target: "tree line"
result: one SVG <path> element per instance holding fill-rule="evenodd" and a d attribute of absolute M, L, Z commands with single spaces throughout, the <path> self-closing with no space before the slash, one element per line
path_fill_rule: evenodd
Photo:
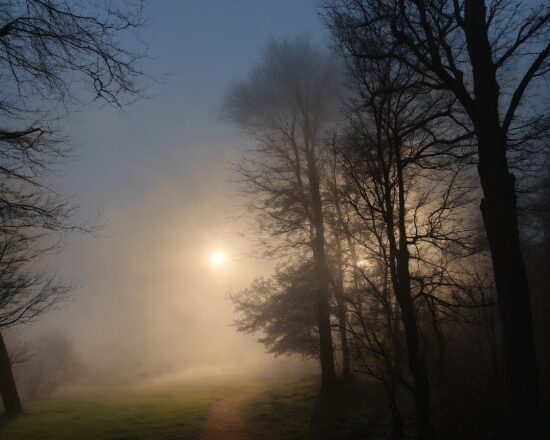
<path fill-rule="evenodd" d="M 250 287 L 232 295 L 238 317 L 235 324 L 239 330 L 257 334 L 269 353 L 297 353 L 319 360 L 323 390 L 343 380 L 367 374 L 381 383 L 385 391 L 395 437 L 408 435 L 403 396 L 410 396 L 414 409 L 414 431 L 417 438 L 432 439 L 447 426 L 467 436 L 486 431 L 510 439 L 543 437 L 542 403 L 547 396 L 548 362 L 548 277 L 539 256 L 547 252 L 548 175 L 546 153 L 549 125 L 545 82 L 548 78 L 550 45 L 550 10 L 544 2 L 413 0 L 339 0 L 323 2 L 322 14 L 333 39 L 333 50 L 324 49 L 306 37 L 271 42 L 250 75 L 230 88 L 223 103 L 223 114 L 255 141 L 236 164 L 241 189 L 255 217 L 261 250 L 280 262 L 272 278 L 255 280 Z"/>

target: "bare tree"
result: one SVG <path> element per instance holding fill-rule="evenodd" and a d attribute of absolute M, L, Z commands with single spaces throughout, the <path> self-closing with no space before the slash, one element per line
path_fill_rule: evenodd
<path fill-rule="evenodd" d="M 125 48 L 118 38 L 121 34 L 137 29 L 144 24 L 139 3 L 123 3 L 117 6 L 109 2 L 91 5 L 55 0 L 9 1 L 0 2 L 0 71 L 4 84 L 0 97 L 0 113 L 3 122 L 0 128 L 0 328 L 21 324 L 33 319 L 53 306 L 67 293 L 69 286 L 43 268 L 43 256 L 56 249 L 59 243 L 58 232 L 84 228 L 71 222 L 72 207 L 48 184 L 51 173 L 72 148 L 60 132 L 59 122 L 65 111 L 74 104 L 80 104 L 96 99 L 119 106 L 141 94 L 137 81 L 141 74 L 137 68 L 141 55 Z M 5 344 L 2 339 L 0 346 L 0 389 L 6 413 L 18 413 L 22 411 Z M 74 85 L 83 83 L 88 86 L 76 91 Z"/>
<path fill-rule="evenodd" d="M 78 227 L 71 222 L 71 207 L 52 189 L 45 185 L 46 176 L 56 153 L 48 147 L 54 146 L 53 141 L 44 135 L 39 135 L 38 139 L 31 139 L 27 136 L 23 136 L 16 140 L 16 148 L 10 143 L 0 142 L 0 190 L 0 330 L 16 325 L 27 323 L 51 308 L 64 298 L 70 286 L 44 267 L 43 257 L 59 249 L 60 236 L 63 232 Z M 3 340 L 0 346 L 2 364 L 0 384 L 0 393 L 3 399 L 6 414 L 14 414 L 22 411 L 13 376 L 5 343 Z M 33 143 L 26 149 L 27 142 Z"/>
<path fill-rule="evenodd" d="M 549 72 L 550 36 L 550 11 L 547 2 L 537 2 L 498 0 L 415 1 L 391 0 L 338 0 L 327 2 L 327 18 L 338 39 L 346 42 L 353 57 L 373 62 L 384 59 L 391 59 L 414 70 L 431 90 L 445 90 L 454 96 L 462 107 L 477 138 L 478 169 L 483 195 L 481 209 L 491 253 L 501 320 L 504 332 L 507 371 L 506 392 L 509 411 L 507 435 L 511 438 L 536 437 L 539 429 L 538 384 L 537 362 L 534 347 L 528 283 L 519 238 L 515 178 L 510 169 L 509 158 L 515 148 L 542 134 L 536 125 L 541 116 L 536 100 L 528 95 L 528 89 L 535 90 Z M 381 40 L 384 44 L 370 44 Z"/>
<path fill-rule="evenodd" d="M 330 264 L 332 271 L 331 283 L 333 288 L 336 305 L 336 314 L 338 318 L 338 328 L 342 358 L 342 376 L 345 380 L 352 376 L 352 366 L 351 355 L 348 338 L 348 305 L 347 284 L 348 272 L 351 267 L 352 277 L 357 275 L 353 268 L 357 261 L 354 244 L 349 233 L 345 209 L 340 199 L 343 181 L 340 175 L 336 151 L 336 132 L 326 147 L 333 146 L 327 149 L 327 163 L 323 170 L 323 180 L 325 188 L 327 203 L 325 218 L 328 229 L 329 238 L 327 242 Z M 352 287 L 357 287 L 355 282 Z"/>
<path fill-rule="evenodd" d="M 454 159 L 461 150 L 459 145 L 469 142 L 470 132 L 460 129 L 451 129 L 447 121 L 452 112 L 452 101 L 442 94 L 428 92 L 410 69 L 391 60 L 382 60 L 376 63 L 366 64 L 352 59 L 353 78 L 360 98 L 351 113 L 352 127 L 347 140 L 343 139 L 340 151 L 343 171 L 349 183 L 345 199 L 365 225 L 360 240 L 371 264 L 377 261 L 386 266 L 391 288 L 389 299 L 386 283 L 368 283 L 368 291 L 378 299 L 387 331 L 383 325 L 381 335 L 361 325 L 363 338 L 372 339 L 368 346 L 378 345 L 375 352 L 385 352 L 384 365 L 392 371 L 394 367 L 390 361 L 397 344 L 381 344 L 375 339 L 385 334 L 393 338 L 398 330 L 392 322 L 394 314 L 393 294 L 399 308 L 406 344 L 406 357 L 412 383 L 407 388 L 412 391 L 415 402 L 418 435 L 422 438 L 432 438 L 430 395 L 430 381 L 427 358 L 433 345 L 423 341 L 423 322 L 428 315 L 432 330 L 437 337 L 435 346 L 443 360 L 444 340 L 437 317 L 437 309 L 444 305 L 451 309 L 460 297 L 453 290 L 459 291 L 461 282 L 455 274 L 461 260 L 473 253 L 475 232 L 460 221 L 471 205 L 470 188 L 464 185 L 460 161 L 456 167 Z M 395 375 L 388 375 L 387 385 L 395 382 Z"/>
<path fill-rule="evenodd" d="M 332 385 L 336 380 L 330 314 L 330 273 L 326 252 L 326 237 L 322 188 L 323 139 L 335 118 L 335 111 L 338 105 L 339 73 L 335 57 L 324 53 L 306 38 L 298 38 L 294 40 L 269 43 L 262 60 L 246 80 L 232 88 L 224 103 L 224 114 L 252 136 L 258 147 L 246 153 L 238 167 L 253 206 L 261 214 L 259 218 L 263 232 L 268 234 L 271 249 L 282 249 L 297 248 L 311 252 L 316 276 L 320 358 L 323 386 Z"/>

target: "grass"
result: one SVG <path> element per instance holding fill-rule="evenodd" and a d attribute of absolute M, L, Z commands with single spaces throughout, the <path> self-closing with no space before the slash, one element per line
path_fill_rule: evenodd
<path fill-rule="evenodd" d="M 187 440 L 196 439 L 208 414 L 209 406 L 219 399 L 242 392 L 253 396 L 243 408 L 244 415 L 256 440 L 372 440 L 387 439 L 392 427 L 384 391 L 378 383 L 357 380 L 321 393 L 318 382 L 313 381 L 288 384 L 266 384 L 250 382 L 197 383 L 192 386 L 141 390 L 124 390 L 68 395 L 26 405 L 26 414 L 20 417 L 0 418 L 0 440 Z M 455 406 L 471 406 L 468 412 L 486 414 L 486 408 L 478 408 L 474 401 L 457 393 L 454 397 L 447 393 L 443 400 L 433 405 L 450 407 L 451 415 L 440 414 L 444 419 L 434 420 L 442 439 L 487 439 L 487 429 L 474 427 L 480 420 L 465 416 L 465 410 L 458 411 Z M 404 396 L 399 403 L 403 411 L 406 432 L 411 433 L 413 429 L 412 402 Z"/>
<path fill-rule="evenodd" d="M 351 439 L 380 439 L 387 438 L 389 422 L 382 389 L 377 384 L 356 382 L 340 386 L 329 392 L 321 393 L 318 383 L 310 382 L 273 387 L 262 392 L 246 407 L 246 415 L 259 440 Z"/>
<path fill-rule="evenodd" d="M 156 440 L 196 439 L 206 417 L 209 404 L 233 391 L 230 387 L 204 387 L 198 388 L 183 388 L 167 390 L 115 391 L 75 396 L 58 397 L 51 400 L 31 403 L 26 406 L 26 414 L 18 417 L 0 419 L 0 439 L 5 440 Z"/>

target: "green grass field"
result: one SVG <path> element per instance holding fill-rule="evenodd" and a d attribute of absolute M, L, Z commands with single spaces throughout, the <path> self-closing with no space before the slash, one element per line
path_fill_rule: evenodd
<path fill-rule="evenodd" d="M 26 405 L 26 414 L 20 417 L 8 419 L 0 419 L 0 439 L 7 440 L 149 440 L 195 439 L 205 419 L 210 404 L 234 391 L 231 387 L 211 386 L 134 391 L 124 390 L 90 394 L 82 394 L 72 397 L 59 397 Z"/>
<path fill-rule="evenodd" d="M 26 404 L 26 415 L 13 418 L 0 418 L 0 440 L 187 440 L 196 439 L 207 417 L 210 405 L 220 399 L 242 393 L 253 396 L 241 409 L 246 423 L 257 439 L 262 440 L 380 439 L 387 438 L 389 423 L 383 392 L 377 384 L 356 382 L 340 386 L 330 392 L 321 393 L 317 381 L 289 384 L 234 383 L 200 384 L 184 387 L 142 390 L 121 389 L 117 391 L 81 393 Z"/>
<path fill-rule="evenodd" d="M 101 392 L 81 392 L 25 405 L 26 413 L 22 416 L 11 418 L 0 417 L 0 440 L 190 440 L 197 439 L 213 403 L 223 398 L 243 394 L 250 397 L 240 408 L 248 432 L 254 433 L 254 440 L 372 440 L 387 439 L 392 427 L 384 391 L 378 383 L 357 381 L 343 384 L 328 392 L 320 392 L 319 382 L 314 381 L 286 384 L 281 383 L 237 382 L 197 383 L 191 386 L 185 386 L 143 389 L 123 389 Z M 439 438 L 452 439 L 487 439 L 487 429 L 472 429 L 475 423 L 460 416 L 461 412 L 455 419 L 446 418 L 446 424 L 438 423 Z M 406 432 L 412 431 L 412 402 L 404 398 L 401 402 Z"/>
<path fill-rule="evenodd" d="M 387 409 L 381 406 L 385 401 L 382 389 L 374 383 L 353 383 L 341 386 L 330 392 L 321 394 L 318 383 L 307 382 L 273 387 L 259 393 L 245 409 L 249 421 L 259 440 L 340 439 L 386 439 L 390 421 L 387 416 Z"/>

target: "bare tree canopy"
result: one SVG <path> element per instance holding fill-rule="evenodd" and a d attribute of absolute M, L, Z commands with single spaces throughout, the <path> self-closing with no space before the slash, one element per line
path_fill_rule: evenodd
<path fill-rule="evenodd" d="M 336 382 L 333 348 L 330 325 L 330 276 L 327 260 L 321 177 L 324 143 L 338 117 L 341 72 L 336 57 L 321 50 L 305 36 L 286 41 L 271 42 L 265 50 L 261 61 L 246 80 L 234 86 L 227 95 L 223 105 L 224 115 L 253 137 L 257 144 L 256 148 L 246 153 L 238 170 L 244 181 L 244 190 L 248 192 L 252 204 L 260 215 L 261 229 L 272 241 L 271 249 L 295 249 L 311 252 L 316 273 L 319 340 L 323 384 L 328 386 Z"/>
<path fill-rule="evenodd" d="M 120 43 L 121 34 L 127 33 L 134 38 L 138 36 L 130 32 L 144 26 L 141 2 L 119 2 L 115 4 L 105 1 L 83 3 L 52 0 L 27 0 L 23 1 L 2 1 L 0 7 L 0 69 L 3 73 L 4 87 L 1 102 L 3 108 L 21 108 L 21 99 L 35 99 L 37 95 L 47 99 L 64 99 L 74 95 L 74 82 L 86 81 L 86 88 L 93 91 L 96 97 L 118 105 L 126 97 L 133 97 L 139 90 L 137 80 L 143 75 L 136 66 L 143 54 L 135 53 Z"/>
<path fill-rule="evenodd" d="M 0 1 L 0 75 L 4 84 L 0 96 L 0 278 L 0 329 L 26 323 L 53 307 L 66 296 L 71 286 L 44 265 L 44 257 L 59 248 L 61 235 L 68 230 L 91 230 L 88 226 L 74 223 L 75 206 L 63 198 L 50 184 L 52 173 L 72 149 L 70 142 L 62 133 L 60 125 L 65 111 L 75 104 L 79 105 L 98 100 L 117 106 L 133 101 L 141 94 L 139 80 L 143 75 L 137 66 L 143 55 L 127 48 L 140 46 L 123 44 L 125 38 L 138 38 L 137 30 L 144 25 L 141 3 L 122 2 L 116 5 L 110 2 L 83 3 L 52 0 Z M 2 341 L 0 390 L 6 413 L 17 413 L 22 411 L 5 345 Z"/>
<path fill-rule="evenodd" d="M 35 259 L 56 249 L 58 240 L 52 240 L 51 232 L 86 228 L 72 223 L 71 216 L 74 208 L 48 185 L 48 179 L 55 168 L 71 149 L 69 140 L 60 133 L 59 124 L 48 115 L 52 109 L 75 98 L 75 85 L 84 82 L 87 87 L 78 90 L 93 90 L 93 97 L 119 106 L 129 98 L 134 99 L 141 92 L 137 81 L 142 75 L 137 65 L 142 56 L 128 49 L 121 42 L 122 35 L 137 30 L 144 25 L 141 3 L 125 3 L 115 6 L 108 1 L 86 5 L 74 2 L 29 0 L 2 2 L 0 10 L 0 69 L 4 82 L 3 92 L 0 96 L 0 113 L 3 117 L 3 125 L 0 129 L 0 208 L 2 232 L 0 326 L 8 326 L 33 318 L 53 304 L 67 291 L 68 286 L 54 282 L 55 276 L 33 274 Z"/>
<path fill-rule="evenodd" d="M 481 210 L 491 253 L 506 348 L 507 370 L 506 392 L 509 410 L 509 434 L 513 439 L 529 433 L 534 437 L 539 436 L 538 375 L 532 325 L 529 288 L 519 239 L 516 182 L 509 163 L 514 147 L 525 148 L 531 140 L 544 136 L 540 101 L 528 94 L 540 87 L 550 71 L 550 10 L 547 2 L 495 1 L 472 0 L 456 1 L 342 0 L 325 2 L 327 21 L 340 45 L 350 57 L 375 64 L 382 60 L 392 60 L 414 71 L 429 90 L 445 90 L 458 101 L 477 140 L 478 171 L 483 195 Z"/>

